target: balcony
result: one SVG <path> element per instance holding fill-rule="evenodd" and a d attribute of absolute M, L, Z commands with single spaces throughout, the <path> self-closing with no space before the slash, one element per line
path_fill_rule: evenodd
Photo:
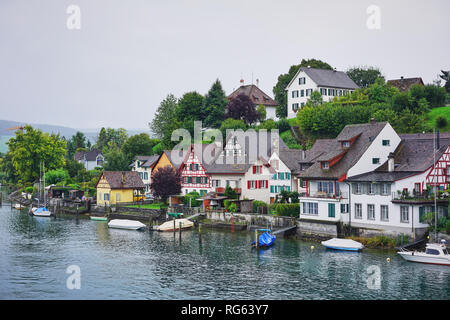
<path fill-rule="evenodd" d="M 334 200 L 347 199 L 348 197 L 348 192 L 338 192 L 337 196 L 333 193 L 319 192 L 315 192 L 313 193 L 302 193 L 301 192 L 300 197 L 312 198 L 325 199 L 336 199 Z"/>
<path fill-rule="evenodd" d="M 220 194 L 224 194 L 226 188 L 222 187 L 216 187 L 215 190 L 216 193 Z M 241 194 L 241 188 L 233 188 L 233 189 L 237 194 Z"/>
<path fill-rule="evenodd" d="M 423 204 L 434 203 L 435 199 L 435 195 L 433 191 L 427 190 L 420 192 L 413 190 L 412 194 L 406 190 L 402 191 L 392 192 L 392 203 L 417 204 Z M 450 196 L 449 192 L 437 190 L 436 204 L 444 204 L 448 203 Z"/>

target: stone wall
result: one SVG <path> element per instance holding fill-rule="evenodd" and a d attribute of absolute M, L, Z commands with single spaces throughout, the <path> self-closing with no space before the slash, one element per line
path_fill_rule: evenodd
<path fill-rule="evenodd" d="M 227 223 L 231 223 L 231 218 L 233 215 L 235 223 L 244 223 L 248 225 L 255 225 L 263 227 L 268 226 L 274 228 L 279 228 L 291 226 L 295 225 L 296 219 L 292 217 L 283 217 L 268 215 L 261 215 L 249 213 L 234 213 L 234 214 L 223 212 L 206 212 L 206 218 L 212 220 L 223 221 Z"/>
<path fill-rule="evenodd" d="M 338 237 L 339 231 L 339 227 L 338 223 L 330 222 L 323 222 L 311 220 L 307 220 L 301 219 L 303 220 L 297 220 L 297 234 L 299 237 L 327 239 L 335 237 Z"/>

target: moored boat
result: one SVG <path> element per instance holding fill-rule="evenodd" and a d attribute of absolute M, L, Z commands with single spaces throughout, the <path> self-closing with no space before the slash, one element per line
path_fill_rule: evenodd
<path fill-rule="evenodd" d="M 14 204 L 14 208 L 17 210 L 21 210 L 25 209 L 25 206 L 23 206 L 19 203 L 15 203 L 17 204 Z"/>
<path fill-rule="evenodd" d="M 90 219 L 96 221 L 107 221 L 108 218 L 103 216 L 90 216 Z"/>
<path fill-rule="evenodd" d="M 39 207 L 41 208 L 33 208 L 31 211 L 34 216 L 45 217 L 50 217 L 52 214 L 48 209 L 44 207 Z"/>
<path fill-rule="evenodd" d="M 260 248 L 264 248 L 272 246 L 274 244 L 276 237 L 275 235 L 271 234 L 271 231 L 266 229 L 259 229 L 262 231 L 266 231 L 258 237 L 258 247 Z M 256 240 L 252 242 L 252 246 L 256 246 Z"/>
<path fill-rule="evenodd" d="M 426 246 L 425 252 L 400 250 L 398 253 L 400 255 L 407 261 L 420 263 L 429 264 L 443 265 L 450 266 L 450 256 L 446 246 L 445 241 L 440 244 L 436 243 L 428 243 Z"/>
<path fill-rule="evenodd" d="M 108 224 L 108 227 L 113 228 L 123 229 L 132 230 L 137 230 L 146 227 L 146 225 L 138 221 L 133 220 L 121 219 L 113 219 L 115 220 L 111 220 Z"/>
<path fill-rule="evenodd" d="M 359 242 L 349 239 L 345 239 L 333 238 L 331 239 L 326 241 L 322 241 L 321 244 L 325 247 L 329 249 L 337 250 L 350 251 L 359 251 L 363 249 L 364 245 Z"/>
<path fill-rule="evenodd" d="M 179 219 L 171 220 L 163 223 L 163 224 L 154 227 L 154 230 L 166 232 L 170 231 L 179 230 L 181 226 L 181 230 L 185 230 L 193 227 L 194 223 L 192 221 L 182 218 L 184 219 Z M 174 224 L 174 220 L 175 222 L 175 227 Z"/>

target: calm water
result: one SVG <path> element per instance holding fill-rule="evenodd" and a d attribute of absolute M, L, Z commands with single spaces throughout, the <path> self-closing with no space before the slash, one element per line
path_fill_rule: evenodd
<path fill-rule="evenodd" d="M 273 248 L 258 253 L 249 247 L 253 234 L 202 230 L 201 244 L 196 230 L 183 232 L 181 244 L 177 235 L 145 231 L 131 231 L 108 229 L 107 223 L 69 217 L 56 220 L 29 216 L 4 205 L 0 210 L 0 299 L 7 299 L 339 299 L 450 299 L 450 268 L 409 263 L 404 261 L 392 251 L 365 251 L 361 253 L 336 252 L 324 250 L 320 244 L 279 238 Z M 78 265 L 81 270 L 81 290 L 69 290 L 66 286 L 66 268 L 71 265 Z M 367 285 L 367 268 L 372 265 L 378 266 L 381 271 L 381 289 L 369 289 Z M 387 256 L 391 258 L 390 264 L 386 260 Z"/>

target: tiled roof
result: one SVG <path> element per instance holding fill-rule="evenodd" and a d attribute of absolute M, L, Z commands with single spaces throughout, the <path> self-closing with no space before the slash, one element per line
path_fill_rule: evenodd
<path fill-rule="evenodd" d="M 414 78 L 405 78 L 389 80 L 387 82 L 388 85 L 396 87 L 401 91 L 409 91 L 410 87 L 413 85 L 417 84 L 424 85 L 423 81 L 421 77 L 418 77 Z"/>
<path fill-rule="evenodd" d="M 347 89 L 357 89 L 359 88 L 349 76 L 345 72 L 333 70 L 321 69 L 311 68 L 305 67 L 301 67 L 291 82 L 288 86 L 289 87 L 291 83 L 297 79 L 298 74 L 302 71 L 306 73 L 317 85 L 323 87 L 327 87 Z"/>
<path fill-rule="evenodd" d="M 102 152 L 98 149 L 95 148 L 89 151 L 83 151 L 75 153 L 74 158 L 75 161 L 85 160 L 90 161 L 96 161 L 96 159 L 98 155 L 102 155 Z"/>
<path fill-rule="evenodd" d="M 327 151 L 314 160 L 314 163 L 307 169 L 298 174 L 299 177 L 314 179 L 338 179 L 344 175 L 361 157 L 376 137 L 386 125 L 386 122 L 378 122 L 372 123 L 351 125 L 347 125 L 343 130 L 345 136 L 354 137 L 358 136 L 339 161 L 328 169 L 322 169 L 320 163 L 320 159 L 331 159 L 344 151 L 339 140 L 343 136 L 339 135 L 333 142 L 327 141 L 329 147 Z"/>
<path fill-rule="evenodd" d="M 230 99 L 234 98 L 240 94 L 243 94 L 249 97 L 255 105 L 257 105 L 261 104 L 267 106 L 274 106 L 274 107 L 278 105 L 279 104 L 270 97 L 270 96 L 265 93 L 255 85 L 251 84 L 253 85 L 245 85 L 241 86 L 228 96 L 229 100 Z"/>
<path fill-rule="evenodd" d="M 111 189 L 141 189 L 146 187 L 139 176 L 138 172 L 132 171 L 104 171 L 100 177 L 99 181 L 102 176 L 106 179 Z"/>

